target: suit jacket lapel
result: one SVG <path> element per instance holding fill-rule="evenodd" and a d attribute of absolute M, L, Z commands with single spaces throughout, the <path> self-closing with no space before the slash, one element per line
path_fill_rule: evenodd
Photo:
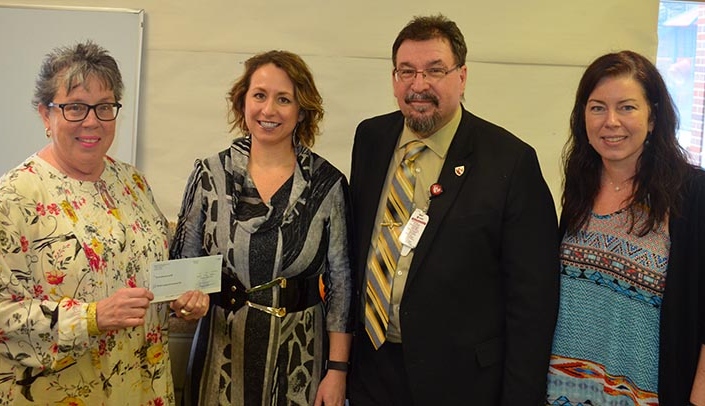
<path fill-rule="evenodd" d="M 354 203 L 360 207 L 355 210 L 361 213 L 373 213 L 373 215 L 365 215 L 359 216 L 361 220 L 357 224 L 359 236 L 358 241 L 366 242 L 357 248 L 358 270 L 358 278 L 364 280 L 364 275 L 377 212 L 387 174 L 388 168 L 403 127 L 404 119 L 400 112 L 390 116 L 387 122 L 375 129 L 375 133 L 368 139 L 369 143 L 364 146 L 364 152 L 367 156 L 364 162 L 360 162 L 359 157 L 357 165 L 367 165 L 365 169 L 359 171 L 368 174 L 362 177 L 365 183 L 356 185 L 359 190 L 360 201 Z"/>
<path fill-rule="evenodd" d="M 429 221 L 415 250 L 405 287 L 408 287 L 423 262 L 425 257 L 429 250 L 444 218 L 453 204 L 465 180 L 472 169 L 472 155 L 474 134 L 472 132 L 472 117 L 467 111 L 463 110 L 463 115 L 448 150 L 447 155 L 437 182 L 443 187 L 443 193 L 431 200 L 428 211 Z"/>

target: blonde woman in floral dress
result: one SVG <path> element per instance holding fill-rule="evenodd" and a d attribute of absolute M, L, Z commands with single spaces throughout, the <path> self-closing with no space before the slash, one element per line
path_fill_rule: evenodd
<path fill-rule="evenodd" d="M 208 309 L 208 296 L 198 292 L 187 292 L 172 303 L 151 303 L 154 296 L 147 288 L 149 267 L 152 262 L 167 259 L 168 250 L 167 225 L 143 176 L 133 166 L 111 159 L 106 154 L 113 140 L 123 86 L 116 62 L 103 48 L 89 42 L 54 50 L 45 60 L 36 84 L 34 103 L 43 121 L 49 144 L 0 178 L 0 405 L 167 405 L 175 403 L 168 349 L 168 328 L 169 306 L 181 317 L 197 319 Z"/>

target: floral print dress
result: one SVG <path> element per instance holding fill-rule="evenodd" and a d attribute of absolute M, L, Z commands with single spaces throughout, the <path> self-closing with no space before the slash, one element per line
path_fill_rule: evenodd
<path fill-rule="evenodd" d="M 120 288 L 147 286 L 150 263 L 167 258 L 168 240 L 166 220 L 155 204 L 151 191 L 142 175 L 134 167 L 105 157 L 105 171 L 97 182 L 81 181 L 67 177 L 37 155 L 33 155 L 22 164 L 0 178 L 0 405 L 167 405 L 175 402 L 168 350 L 168 303 L 152 304 L 149 308 L 143 326 L 104 332 L 98 336 L 89 336 L 86 315 L 88 304 L 109 297 Z"/>

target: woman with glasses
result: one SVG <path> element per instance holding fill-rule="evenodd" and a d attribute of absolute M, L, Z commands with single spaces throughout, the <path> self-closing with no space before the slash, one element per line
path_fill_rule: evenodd
<path fill-rule="evenodd" d="M 229 148 L 196 163 L 187 185 L 171 252 L 175 258 L 223 254 L 222 291 L 213 297 L 214 307 L 200 323 L 192 351 L 185 399 L 193 405 L 310 405 L 343 406 L 345 400 L 346 376 L 352 329 L 351 280 L 348 251 L 347 210 L 347 182 L 343 174 L 324 159 L 311 151 L 323 114 L 322 100 L 307 64 L 297 55 L 284 51 L 271 51 L 253 56 L 245 62 L 245 71 L 229 91 L 233 130 L 240 130 L 244 136 L 236 138 Z"/>
<path fill-rule="evenodd" d="M 69 405 L 155 405 L 175 403 L 168 350 L 169 303 L 150 303 L 154 297 L 147 287 L 150 263 L 168 258 L 167 222 L 155 203 L 146 179 L 132 166 L 105 155 L 113 141 L 123 85 L 116 61 L 102 48 L 90 41 L 70 47 L 58 48 L 46 56 L 37 80 L 33 102 L 44 124 L 48 142 L 46 146 L 0 178 L 0 351 L 0 403 L 12 405 L 38 404 Z M 182 317 L 195 320 L 207 312 L 209 297 L 199 292 L 187 292 L 170 305 Z"/>

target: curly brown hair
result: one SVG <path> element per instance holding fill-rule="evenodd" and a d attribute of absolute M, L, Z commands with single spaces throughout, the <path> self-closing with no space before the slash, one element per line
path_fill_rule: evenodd
<path fill-rule="evenodd" d="M 322 104 L 322 98 L 316 86 L 310 69 L 300 56 L 291 52 L 279 50 L 272 50 L 252 56 L 245 63 L 245 70 L 241 77 L 235 82 L 228 94 L 228 100 L 231 104 L 230 117 L 231 130 L 239 129 L 245 134 L 249 134 L 244 115 L 246 94 L 249 89 L 252 76 L 256 70 L 265 65 L 272 64 L 286 72 L 294 86 L 294 96 L 304 117 L 299 123 L 294 135 L 297 141 L 311 149 L 315 142 L 315 136 L 319 134 L 319 124 L 323 117 L 324 111 Z"/>

